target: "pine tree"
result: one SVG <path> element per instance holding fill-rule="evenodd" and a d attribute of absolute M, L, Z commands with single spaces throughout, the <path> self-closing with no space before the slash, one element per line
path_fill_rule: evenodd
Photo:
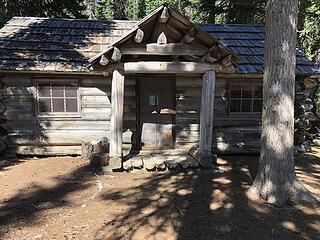
<path fill-rule="evenodd" d="M 261 148 L 258 172 L 252 185 L 249 192 L 251 196 L 260 196 L 270 203 L 281 205 L 289 201 L 295 200 L 299 201 L 301 200 L 315 203 L 318 200 L 304 187 L 295 174 L 293 151 L 294 127 L 294 96 L 296 53 L 297 23 L 298 11 L 298 0 L 284 0 L 280 1 L 268 0 L 266 12 L 265 66 L 263 84 L 263 104 L 262 121 Z"/>

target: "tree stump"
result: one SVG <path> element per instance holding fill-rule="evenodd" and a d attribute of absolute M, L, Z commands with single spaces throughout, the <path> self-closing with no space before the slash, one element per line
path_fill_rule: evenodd
<path fill-rule="evenodd" d="M 100 140 L 83 140 L 82 145 L 82 157 L 88 159 L 90 163 L 90 166 L 94 168 L 98 168 L 102 166 L 106 166 L 109 162 L 109 143 L 107 138 L 104 138 Z"/>

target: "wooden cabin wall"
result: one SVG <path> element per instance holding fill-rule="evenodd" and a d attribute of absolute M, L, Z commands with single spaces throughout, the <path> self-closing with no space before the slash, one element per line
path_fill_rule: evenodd
<path fill-rule="evenodd" d="M 213 150 L 214 152 L 223 153 L 257 153 L 260 149 L 260 116 L 248 115 L 242 115 L 232 116 L 228 114 L 228 100 L 227 96 L 228 82 L 233 81 L 262 82 L 261 78 L 228 78 L 219 76 L 216 80 L 215 90 L 214 115 Z M 176 76 L 176 98 L 177 102 L 176 129 L 176 148 L 187 148 L 199 143 L 199 131 L 201 94 L 202 76 L 200 75 L 180 75 Z"/>
<path fill-rule="evenodd" d="M 18 74 L 5 74 L 2 79 L 4 86 L 2 90 L 6 107 L 5 114 L 6 122 L 2 124 L 8 131 L 6 142 L 11 152 L 20 154 L 47 155 L 81 154 L 81 144 L 83 139 L 90 140 L 100 139 L 103 137 L 109 137 L 110 133 L 110 117 L 111 109 L 110 101 L 111 77 L 93 76 L 88 75 L 84 76 Z M 37 116 L 35 105 L 35 99 L 33 93 L 35 89 L 33 85 L 35 78 L 47 79 L 53 82 L 63 79 L 73 79 L 79 82 L 80 100 L 81 107 L 80 112 L 80 117 L 41 117 Z"/>

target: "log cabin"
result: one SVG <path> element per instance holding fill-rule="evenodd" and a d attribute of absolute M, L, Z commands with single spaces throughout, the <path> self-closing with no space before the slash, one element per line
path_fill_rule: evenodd
<path fill-rule="evenodd" d="M 207 167 L 213 154 L 232 153 L 257 153 L 260 148 L 260 123 L 262 107 L 262 93 L 264 42 L 264 26 L 237 24 L 208 24 L 196 25 L 173 8 L 162 5 L 152 13 L 140 21 L 53 19 L 33 17 L 13 17 L 0 31 L 0 58 L 2 150 L 6 153 L 33 155 L 81 155 L 81 146 L 83 141 L 97 140 L 108 137 L 110 160 L 108 169 L 117 169 L 144 166 L 151 169 L 155 167 L 160 168 L 164 165 L 156 156 L 166 156 L 168 168 L 178 163 L 184 167 L 200 164 Z M 314 86 L 313 77 L 320 73 L 314 62 L 307 59 L 303 52 L 297 49 L 296 81 Z M 191 155 L 198 161 L 195 162 L 188 157 L 175 161 L 168 161 L 177 153 L 184 153 L 192 148 L 196 149 Z M 302 92 L 309 90 L 300 86 L 296 89 Z"/>

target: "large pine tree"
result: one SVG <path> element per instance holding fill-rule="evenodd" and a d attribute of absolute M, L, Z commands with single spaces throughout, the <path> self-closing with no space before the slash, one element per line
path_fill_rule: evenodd
<path fill-rule="evenodd" d="M 263 103 L 262 122 L 261 149 L 258 173 L 249 191 L 251 196 L 260 196 L 269 202 L 275 204 L 283 204 L 291 200 L 302 200 L 312 202 L 316 202 L 316 200 L 297 178 L 295 174 L 293 152 L 294 118 L 294 96 L 296 53 L 297 25 L 298 9 L 298 0 L 268 0 L 266 8 L 266 28 L 265 51 L 265 66 L 263 84 Z"/>

